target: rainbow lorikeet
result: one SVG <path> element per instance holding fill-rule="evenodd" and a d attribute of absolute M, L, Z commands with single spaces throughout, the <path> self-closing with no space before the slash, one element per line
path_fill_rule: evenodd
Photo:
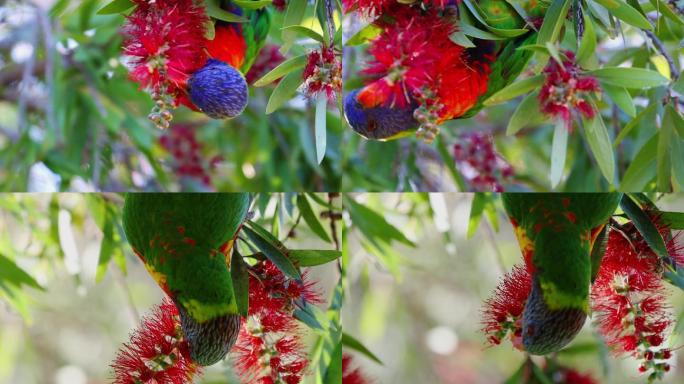
<path fill-rule="evenodd" d="M 583 326 L 589 310 L 589 292 L 593 269 L 598 267 L 591 259 L 593 246 L 598 246 L 596 240 L 614 212 L 621 198 L 621 193 L 580 193 L 576 194 L 554 193 L 545 194 L 505 193 L 502 197 L 504 207 L 514 228 L 528 270 L 532 277 L 532 288 L 525 304 L 522 320 L 522 344 L 528 353 L 542 355 L 557 351 L 571 341 Z"/>
<path fill-rule="evenodd" d="M 240 328 L 240 319 L 234 294 L 229 265 L 231 250 L 239 229 L 246 218 L 250 201 L 249 195 L 245 193 L 196 194 L 192 193 L 131 193 L 126 195 L 123 213 L 123 224 L 126 236 L 136 255 L 142 260 L 151 276 L 174 302 L 179 311 L 183 333 L 188 342 L 192 360 L 201 365 L 211 365 L 224 358 L 235 342 Z"/>
<path fill-rule="evenodd" d="M 475 47 L 463 48 L 449 39 L 454 30 L 449 18 L 439 13 L 426 13 L 403 6 L 409 9 L 399 11 L 394 24 L 383 19 L 378 23 L 385 31 L 371 43 L 370 53 L 376 58 L 363 73 L 370 74 L 372 81 L 361 88 L 348 93 L 344 101 L 345 117 L 354 131 L 369 139 L 388 140 L 406 136 L 423 124 L 440 124 L 447 120 L 472 117 L 483 107 L 483 101 L 515 80 L 527 64 L 533 51 L 517 49 L 522 46 L 535 43 L 537 33 L 533 29 L 521 36 L 500 41 L 482 40 L 472 40 Z M 476 5 L 490 26 L 503 29 L 522 28 L 543 16 L 547 5 L 544 1 L 520 1 L 520 12 L 527 11 L 528 21 L 506 1 L 482 0 Z M 382 49 L 390 44 L 406 47 L 404 53 Z M 418 107 L 423 103 L 428 109 L 422 112 Z M 422 35 L 421 27 L 431 32 Z M 405 19 L 409 20 L 404 26 L 400 23 Z M 415 96 L 416 92 L 421 95 L 422 101 Z M 413 93 L 413 88 L 422 88 Z M 433 24 L 435 18 L 441 21 Z M 390 92 L 395 96 L 386 97 Z M 425 114 L 433 114 L 427 119 Z"/>
<path fill-rule="evenodd" d="M 247 83 L 244 76 L 254 62 L 260 50 L 264 45 L 270 29 L 271 19 L 269 11 L 265 8 L 253 10 L 246 10 L 241 8 L 229 1 L 221 1 L 222 9 L 243 17 L 247 22 L 227 22 L 217 19 L 214 26 L 214 39 L 206 41 L 206 48 L 209 58 L 206 64 L 192 75 L 188 82 L 188 93 L 190 100 L 194 106 L 212 118 L 231 118 L 241 114 L 248 102 L 248 92 Z"/>

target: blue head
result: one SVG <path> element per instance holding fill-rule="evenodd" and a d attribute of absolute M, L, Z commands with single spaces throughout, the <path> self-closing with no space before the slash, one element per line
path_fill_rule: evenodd
<path fill-rule="evenodd" d="M 188 83 L 190 99 L 200 110 L 210 117 L 215 119 L 232 118 L 237 116 L 242 113 L 246 106 L 248 101 L 248 89 L 246 81 L 243 75 L 237 70 L 231 66 L 221 61 L 213 59 L 209 59 L 203 67 L 194 73 Z"/>
<path fill-rule="evenodd" d="M 413 112 L 416 107 L 415 105 L 410 105 L 402 108 L 394 107 L 386 107 L 382 106 L 370 108 L 364 108 L 357 100 L 358 89 L 347 94 L 344 101 L 344 106 L 345 118 L 354 131 L 369 139 L 386 139 L 418 127 L 418 123 L 413 116 Z"/>

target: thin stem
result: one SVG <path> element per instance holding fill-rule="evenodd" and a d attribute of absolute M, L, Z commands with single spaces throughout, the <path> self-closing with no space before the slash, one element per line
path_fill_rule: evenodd
<path fill-rule="evenodd" d="M 334 17 L 334 11 L 333 0 L 324 0 L 325 8 L 326 12 L 327 26 L 329 37 L 329 46 L 334 47 L 335 28 Z"/>
<path fill-rule="evenodd" d="M 57 121 L 54 106 L 54 92 L 55 88 L 54 81 L 54 50 L 55 44 L 51 22 L 46 12 L 41 8 L 37 8 L 37 13 L 43 35 L 43 39 L 45 52 L 45 64 L 44 62 L 45 75 L 44 73 L 48 96 L 48 101 L 46 105 L 46 130 L 53 129 L 57 143 L 61 143 L 61 132 L 57 126 Z"/>

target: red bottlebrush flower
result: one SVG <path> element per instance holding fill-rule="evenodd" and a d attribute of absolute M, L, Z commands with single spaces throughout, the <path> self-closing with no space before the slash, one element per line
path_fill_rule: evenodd
<path fill-rule="evenodd" d="M 396 0 L 342 0 L 344 11 L 346 13 L 357 11 L 366 18 L 373 19 L 388 11 L 391 7 L 404 7 L 411 6 L 416 3 L 410 4 L 403 4 Z M 433 7 L 437 9 L 443 9 L 450 5 L 456 5 L 460 0 L 422 0 L 418 1 L 422 6 L 429 7 Z"/>
<path fill-rule="evenodd" d="M 396 20 L 390 24 L 383 24 L 384 31 L 372 41 L 368 51 L 374 58 L 362 72 L 372 78 L 372 82 L 365 86 L 357 96 L 357 100 L 368 109 L 380 105 L 404 107 L 423 94 L 425 89 L 430 89 L 439 74 L 436 70 L 436 65 L 444 53 L 440 50 L 445 46 L 444 41 L 453 30 L 453 26 L 435 12 L 429 12 L 423 15 L 403 6 L 396 14 Z M 455 50 L 463 51 L 460 46 L 451 43 Z"/>
<path fill-rule="evenodd" d="M 360 368 L 356 368 L 352 367 L 352 356 L 347 354 L 343 354 L 342 361 L 342 384 L 370 384 L 371 380 L 366 377 L 363 373 Z"/>
<path fill-rule="evenodd" d="M 122 31 L 126 38 L 124 45 L 124 54 L 129 57 L 128 63 L 131 78 L 155 94 L 167 92 L 172 95 L 181 90 L 192 73 L 203 66 L 206 61 L 206 55 L 204 51 L 204 42 L 205 24 L 208 20 L 203 7 L 199 6 L 192 0 L 158 0 L 154 2 L 136 0 L 138 6 L 127 19 Z"/>
<path fill-rule="evenodd" d="M 562 51 L 564 58 L 561 66 L 556 60 L 551 59 L 544 70 L 545 80 L 538 97 L 541 105 L 542 112 L 565 121 L 569 129 L 572 129 L 571 118 L 571 111 L 576 110 L 587 119 L 594 118 L 595 112 L 587 99 L 589 93 L 601 92 L 598 81 L 593 77 L 579 74 L 581 69 L 576 63 L 574 53 L 570 51 Z"/>
<path fill-rule="evenodd" d="M 251 84 L 265 75 L 285 60 L 285 57 L 281 54 L 278 45 L 270 44 L 260 50 L 260 52 L 249 71 L 246 75 L 246 79 L 249 84 Z"/>
<path fill-rule="evenodd" d="M 335 93 L 340 91 L 342 86 L 342 64 L 338 57 L 335 55 L 334 48 L 330 47 L 321 47 L 321 50 L 315 50 L 309 53 L 306 66 L 303 72 L 304 86 L 306 92 L 310 97 L 320 92 L 325 92 L 328 98 L 332 100 L 335 96 Z"/>
<path fill-rule="evenodd" d="M 380 15 L 396 2 L 396 0 L 342 0 L 343 7 L 345 13 L 356 11 L 366 18 L 373 19 Z"/>
<path fill-rule="evenodd" d="M 478 191 L 484 191 L 503 192 L 503 188 L 502 181 L 509 179 L 513 176 L 513 169 L 511 165 L 496 152 L 492 138 L 488 135 L 482 133 L 474 132 L 463 135 L 459 143 L 454 144 L 453 148 L 455 161 L 462 173 L 467 179 L 473 190 Z"/>
<path fill-rule="evenodd" d="M 430 142 L 439 131 L 438 125 L 447 120 L 460 117 L 476 105 L 478 98 L 486 92 L 491 63 L 494 59 L 493 44 L 486 42 L 471 51 L 451 41 L 450 36 L 456 29 L 452 19 L 455 15 L 450 11 L 441 11 L 436 7 L 420 8 L 401 5 L 391 8 L 390 18 L 378 19 L 375 23 L 384 31 L 370 43 L 368 51 L 372 58 L 362 72 L 371 79 L 355 98 L 364 108 L 387 107 L 407 108 L 419 104 L 416 119 L 420 125 L 417 135 Z"/>
<path fill-rule="evenodd" d="M 179 178 L 186 177 L 195 179 L 207 187 L 211 187 L 211 181 L 207 167 L 203 164 L 201 151 L 202 147 L 195 135 L 194 129 L 190 126 L 186 125 L 176 124 L 163 135 L 159 139 L 160 145 L 174 157 L 174 162 L 173 167 L 176 174 Z"/>
<path fill-rule="evenodd" d="M 252 268 L 252 274 L 250 274 L 249 315 L 242 326 L 237 343 L 233 350 L 236 355 L 236 369 L 243 381 L 251 383 L 278 383 L 295 384 L 300 382 L 308 363 L 305 350 L 300 340 L 301 334 L 297 321 L 293 316 L 293 311 L 297 302 L 302 300 L 311 303 L 319 303 L 321 300 L 314 287 L 314 283 L 307 281 L 307 276 L 304 272 L 301 282 L 287 278 L 271 261 L 262 261 Z"/>
<path fill-rule="evenodd" d="M 628 354 L 643 361 L 640 370 L 642 374 L 651 371 L 650 378 L 661 378 L 670 366 L 665 362 L 671 354 L 669 350 L 662 348 L 662 344 L 671 328 L 672 318 L 668 311 L 662 276 L 665 261 L 655 254 L 632 223 L 628 223 L 620 227 L 612 229 L 608 235 L 608 241 L 605 254 L 591 293 L 592 309 L 598 329 L 607 343 L 617 355 Z M 677 242 L 677 237 L 670 238 L 669 229 L 658 223 L 657 217 L 652 218 L 667 241 L 667 246 L 671 261 L 678 263 L 682 261 L 681 247 Z"/>
<path fill-rule="evenodd" d="M 152 313 L 144 317 L 139 327 L 132 335 L 129 343 L 125 344 L 119 351 L 115 361 L 112 365 L 115 375 L 114 384 L 134 384 L 145 383 L 168 384 L 178 384 L 191 383 L 193 376 L 201 373 L 200 367 L 192 362 L 187 344 L 182 333 L 178 311 L 175 305 L 170 300 L 165 300 L 151 312 Z"/>
<path fill-rule="evenodd" d="M 487 337 L 488 342 L 494 345 L 500 344 L 509 334 L 514 347 L 523 350 L 522 341 L 522 316 L 526 302 L 531 290 L 532 284 L 532 279 L 531 275 L 525 267 L 519 266 L 515 266 L 512 271 L 504 276 L 496 290 L 493 296 L 486 301 L 482 314 L 483 331 Z"/>

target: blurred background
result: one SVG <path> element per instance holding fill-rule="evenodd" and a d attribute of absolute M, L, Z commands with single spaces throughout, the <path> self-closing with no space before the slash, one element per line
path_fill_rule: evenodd
<path fill-rule="evenodd" d="M 525 360 L 524 354 L 513 348 L 508 340 L 496 347 L 489 347 L 480 328 L 480 311 L 484 300 L 490 297 L 502 276 L 514 265 L 521 263 L 521 254 L 515 237 L 497 196 L 482 211 L 479 222 L 470 219 L 473 194 L 353 194 L 354 201 L 371 209 L 406 236 L 405 240 L 395 236 L 382 238 L 366 231 L 364 219 L 369 216 L 350 210 L 348 235 L 349 259 L 349 285 L 343 310 L 343 323 L 345 331 L 361 340 L 384 364 L 378 364 L 368 359 L 358 358 L 363 370 L 380 383 L 502 383 L 512 376 Z M 588 320 L 579 336 L 562 352 L 557 355 L 558 362 L 582 373 L 590 373 L 600 383 L 646 383 L 646 378 L 638 374 L 638 362 L 632 358 L 613 358 L 593 332 Z M 682 345 L 681 321 L 684 317 L 684 292 L 667 284 L 673 317 L 677 320 L 673 337 L 665 343 L 675 349 Z M 674 365 L 664 382 L 675 383 L 684 381 L 684 354 L 677 350 L 670 362 Z M 663 210 L 682 212 L 684 208 L 684 195 L 663 195 L 656 203 Z M 543 359 L 534 358 L 535 362 L 541 365 Z"/>
<path fill-rule="evenodd" d="M 94 384 L 111 382 L 113 375 L 109 367 L 122 343 L 127 342 L 129 335 L 138 324 L 139 318 L 162 300 L 163 293 L 118 233 L 121 229 L 120 214 L 123 196 L 114 194 L 1 194 L 0 199 L 0 351 L 0 384 Z M 339 277 L 336 262 L 308 268 L 311 277 L 324 300 L 320 307 L 326 310 Z M 261 223 L 282 223 L 281 237 L 297 220 L 277 208 L 284 199 L 281 194 L 259 199 L 267 202 L 263 211 L 255 206 L 255 220 Z M 297 226 L 296 235 L 287 239 L 284 244 L 293 249 L 331 249 L 330 245 L 322 241 L 303 223 Z M 205 376 L 196 383 L 239 383 L 232 371 L 230 358 L 205 370 Z M 307 349 L 316 342 L 318 334 L 302 324 L 302 330 Z M 105 220 L 114 220 L 116 230 L 111 236 L 104 236 L 101 225 Z"/>
<path fill-rule="evenodd" d="M 270 115 L 265 114 L 267 102 L 276 87 L 275 83 L 259 88 L 250 85 L 249 105 L 242 115 L 232 120 L 212 120 L 183 106 L 174 111 L 173 125 L 165 131 L 158 130 L 146 117 L 154 104 L 151 97 L 130 80 L 121 53 L 122 37 L 119 30 L 124 21 L 122 14 L 98 15 L 97 11 L 112 0 L 9 0 L 0 2 L 0 191 L 116 191 L 139 190 L 306 191 L 339 190 L 341 173 L 339 145 L 342 126 L 337 106 L 331 102 L 327 109 L 327 155 L 320 166 L 316 160 L 314 129 L 314 102 L 293 89 L 282 106 Z M 247 77 L 251 84 L 286 59 L 309 52 L 320 46 L 318 42 L 301 34 L 288 33 L 293 45 L 288 52 L 282 52 L 284 16 L 288 2 L 278 1 L 268 7 L 272 20 L 268 41 Z M 320 32 L 313 5 L 303 1 L 290 2 L 305 6 L 299 24 Z"/>

